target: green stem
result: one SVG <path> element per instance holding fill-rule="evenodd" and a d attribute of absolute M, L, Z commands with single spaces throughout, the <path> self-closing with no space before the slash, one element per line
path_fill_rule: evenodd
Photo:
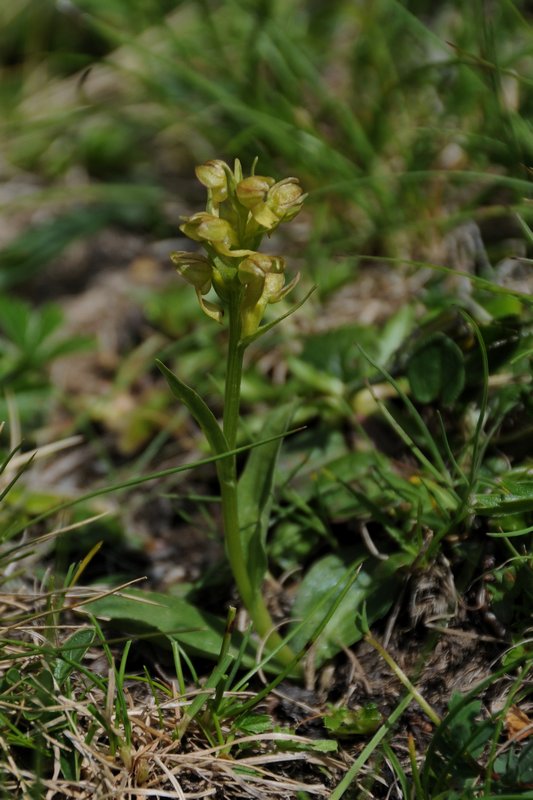
<path fill-rule="evenodd" d="M 242 601 L 250 616 L 257 634 L 263 638 L 268 638 L 269 649 L 281 648 L 275 656 L 285 667 L 296 659 L 291 649 L 286 645 L 282 645 L 282 639 L 274 629 L 274 625 L 261 593 L 261 587 L 253 587 L 248 572 L 245 554 L 241 540 L 238 507 L 238 489 L 236 456 L 232 455 L 222 461 L 218 471 L 221 493 L 224 531 L 228 558 Z M 228 310 L 229 324 L 229 336 L 223 417 L 223 431 L 230 449 L 234 449 L 236 443 L 240 409 L 240 395 L 244 349 L 241 343 L 240 292 L 236 291 L 231 293 Z"/>
<path fill-rule="evenodd" d="M 223 418 L 223 431 L 230 449 L 234 449 L 237 436 L 240 406 L 240 395 L 244 349 L 240 343 L 241 335 L 240 302 L 240 292 L 234 291 L 230 296 L 228 312 L 229 322 L 229 335 L 227 361 Z"/>

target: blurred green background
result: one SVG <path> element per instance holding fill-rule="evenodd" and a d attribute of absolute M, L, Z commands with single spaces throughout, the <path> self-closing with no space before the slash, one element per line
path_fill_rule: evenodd
<path fill-rule="evenodd" d="M 508 240 L 522 240 L 515 254 L 525 255 L 529 245 L 516 218 L 530 219 L 530 166 L 532 162 L 533 48 L 531 2 L 472 0 L 332 0 L 328 2 L 287 0 L 11 0 L 0 7 L 0 157 L 2 220 L 0 227 L 0 288 L 22 284 L 35 273 L 55 281 L 49 266 L 69 243 L 111 225 L 155 241 L 175 237 L 180 215 L 200 207 L 201 195 L 193 180 L 193 165 L 213 157 L 229 160 L 238 155 L 247 167 L 257 154 L 263 174 L 297 175 L 310 195 L 306 212 L 292 234 L 295 253 L 306 241 L 306 271 L 324 295 L 353 278 L 362 257 L 375 256 L 443 262 L 442 236 L 464 222 L 478 222 L 492 260 L 509 254 Z"/>

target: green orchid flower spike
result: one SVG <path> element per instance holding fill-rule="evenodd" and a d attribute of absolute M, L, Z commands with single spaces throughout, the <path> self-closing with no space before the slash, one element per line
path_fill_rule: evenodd
<path fill-rule="evenodd" d="M 277 182 L 271 177 L 255 175 L 255 161 L 250 176 L 244 176 L 240 162 L 236 159 L 233 171 L 223 160 L 212 160 L 196 168 L 196 175 L 207 191 L 206 209 L 183 219 L 180 229 L 185 235 L 202 246 L 204 253 L 176 252 L 171 257 L 181 277 L 194 287 L 202 312 L 219 323 L 227 320 L 229 330 L 223 420 L 219 423 L 203 399 L 162 364 L 159 365 L 175 395 L 187 405 L 205 434 L 214 453 L 225 457 L 216 463 L 220 487 L 226 551 L 239 592 L 257 633 L 276 654 L 277 660 L 294 668 L 295 656 L 277 633 L 261 591 L 264 574 L 258 572 L 257 553 L 252 553 L 246 537 L 264 523 L 264 513 L 258 504 L 257 520 L 250 520 L 250 503 L 240 510 L 237 467 L 235 454 L 240 410 L 240 393 L 244 350 L 259 336 L 287 316 L 262 324 L 268 306 L 280 302 L 292 291 L 299 279 L 299 273 L 286 283 L 284 258 L 257 251 L 261 242 L 281 224 L 294 218 L 299 212 L 306 197 L 296 178 L 290 177 Z"/>
<path fill-rule="evenodd" d="M 290 177 L 278 182 L 274 178 L 252 174 L 244 178 L 241 165 L 237 159 L 233 170 L 222 160 L 212 160 L 196 168 L 196 175 L 207 190 L 206 210 L 185 218 L 179 229 L 189 238 L 202 244 L 206 252 L 206 256 L 178 252 L 171 255 L 180 275 L 195 287 L 201 308 L 210 317 L 220 322 L 231 298 L 239 308 L 243 337 L 253 336 L 259 328 L 267 306 L 280 301 L 292 290 L 298 281 L 298 275 L 286 285 L 284 276 L 285 260 L 278 256 L 268 256 L 257 251 L 261 241 L 282 223 L 292 220 L 300 210 L 306 197 L 296 178 Z M 222 302 L 218 305 L 206 300 L 205 295 L 213 288 Z"/>

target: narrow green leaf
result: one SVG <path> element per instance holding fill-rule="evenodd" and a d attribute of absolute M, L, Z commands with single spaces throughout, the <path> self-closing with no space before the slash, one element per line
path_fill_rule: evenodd
<path fill-rule="evenodd" d="M 166 379 L 173 394 L 186 405 L 206 437 L 214 454 L 222 454 L 228 451 L 229 447 L 219 424 L 207 405 L 197 392 L 182 381 L 160 361 L 156 358 L 156 364 Z"/>
<path fill-rule="evenodd" d="M 247 567 L 251 582 L 255 586 L 260 586 L 267 569 L 266 538 L 272 504 L 272 494 L 276 465 L 283 439 L 277 439 L 252 449 L 238 484 L 239 518 L 242 544 L 246 559 Z M 286 433 L 294 410 L 294 403 L 276 409 L 270 413 L 261 432 L 261 439 Z"/>

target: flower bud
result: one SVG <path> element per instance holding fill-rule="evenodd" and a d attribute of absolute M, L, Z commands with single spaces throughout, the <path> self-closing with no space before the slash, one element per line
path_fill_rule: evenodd
<path fill-rule="evenodd" d="M 255 222 L 270 231 L 277 227 L 281 222 L 290 220 L 299 212 L 306 197 L 298 183 L 298 179 L 290 177 L 274 184 L 273 179 L 255 176 L 243 180 L 237 187 L 237 193 L 240 203 L 249 209 Z"/>
<path fill-rule="evenodd" d="M 198 212 L 185 220 L 180 229 L 184 234 L 195 241 L 205 241 L 213 243 L 218 242 L 235 242 L 235 233 L 228 221 L 207 212 Z"/>
<path fill-rule="evenodd" d="M 246 287 L 243 300 L 243 304 L 247 306 L 254 306 L 259 300 L 263 293 L 265 285 L 265 278 L 270 272 L 279 273 L 283 273 L 284 267 L 284 260 L 279 257 L 275 257 L 259 253 L 254 253 L 239 263 L 238 272 L 239 281 Z"/>
<path fill-rule="evenodd" d="M 287 178 L 277 183 L 269 190 L 266 202 L 270 209 L 280 221 L 288 221 L 295 217 L 299 212 L 307 195 L 304 194 L 296 178 Z"/>
<path fill-rule="evenodd" d="M 207 293 L 211 287 L 213 267 L 206 257 L 201 255 L 182 251 L 171 253 L 171 260 L 177 266 L 177 271 L 186 281 L 194 286 L 199 291 L 203 294 Z"/>
<path fill-rule="evenodd" d="M 245 288 L 241 304 L 242 333 L 244 337 L 252 335 L 258 328 L 265 311 L 267 305 L 282 300 L 294 287 L 300 278 L 298 274 L 286 287 L 284 274 L 285 262 L 283 258 L 265 255 L 260 253 L 255 253 L 242 261 L 238 268 L 239 279 Z"/>
<path fill-rule="evenodd" d="M 195 172 L 198 179 L 201 183 L 211 191 L 211 196 L 214 203 L 218 204 L 224 201 L 228 195 L 227 174 L 226 170 L 230 170 L 223 160 L 212 160 L 196 167 Z"/>
<path fill-rule="evenodd" d="M 226 220 L 207 212 L 198 212 L 189 218 L 180 226 L 180 230 L 187 236 L 195 241 L 205 242 L 211 245 L 218 253 L 233 257 L 245 256 L 249 254 L 250 250 L 233 250 L 231 249 L 237 242 L 238 237 L 232 225 Z"/>
<path fill-rule="evenodd" d="M 265 202 L 269 189 L 275 182 L 273 178 L 255 175 L 244 179 L 237 184 L 236 189 L 237 198 L 241 204 L 246 208 L 251 209 L 258 205 Z"/>

